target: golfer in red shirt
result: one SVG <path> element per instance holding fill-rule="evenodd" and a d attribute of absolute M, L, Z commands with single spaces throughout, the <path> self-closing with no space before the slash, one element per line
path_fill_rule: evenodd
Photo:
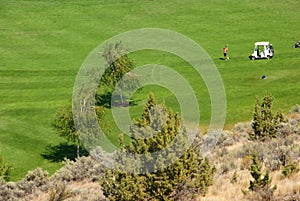
<path fill-rule="evenodd" d="M 227 53 L 228 49 L 226 45 L 225 45 L 223 49 L 224 59 L 224 60 L 228 60 Z"/>

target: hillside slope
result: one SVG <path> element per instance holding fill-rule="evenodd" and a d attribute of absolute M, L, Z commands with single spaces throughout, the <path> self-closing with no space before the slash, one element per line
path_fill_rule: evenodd
<path fill-rule="evenodd" d="M 278 132 L 279 136 L 277 139 L 272 139 L 265 142 L 255 141 L 248 140 L 248 134 L 253 131 L 249 122 L 236 124 L 232 130 L 228 131 L 224 131 L 220 134 L 219 141 L 209 156 L 210 160 L 215 166 L 217 170 L 214 180 L 214 184 L 209 189 L 208 194 L 204 197 L 199 196 L 197 200 L 206 201 L 240 201 L 253 200 L 295 201 L 300 200 L 300 170 L 296 171 L 287 176 L 283 176 L 282 172 L 289 164 L 295 163 L 299 170 L 300 164 L 300 111 L 298 106 L 294 111 L 288 115 L 288 123 L 283 124 Z M 99 184 L 99 179 L 103 173 L 104 169 L 94 158 L 97 158 L 98 154 L 95 150 L 90 156 L 78 158 L 76 161 L 65 160 L 65 165 L 52 176 L 50 178 L 47 172 L 39 168 L 32 171 L 22 180 L 18 182 L 7 182 L 1 181 L 0 188 L 0 195 L 3 200 L 19 200 L 30 201 L 34 200 L 38 201 L 59 199 L 69 201 L 85 201 L 83 200 L 95 201 L 106 200 L 101 191 L 101 187 Z M 274 196 L 260 192 L 256 194 L 251 192 L 246 195 L 241 190 L 248 190 L 250 180 L 252 180 L 249 170 L 247 169 L 251 163 L 251 155 L 254 151 L 258 153 L 259 159 L 263 165 L 263 171 L 269 170 L 272 181 L 271 185 L 277 185 Z"/>

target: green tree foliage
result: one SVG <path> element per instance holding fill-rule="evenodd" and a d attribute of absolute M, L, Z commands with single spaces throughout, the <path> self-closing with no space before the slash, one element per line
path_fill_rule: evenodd
<path fill-rule="evenodd" d="M 52 124 L 55 130 L 58 135 L 64 138 L 69 142 L 74 143 L 77 145 L 77 157 L 81 156 L 80 155 L 79 151 L 80 149 L 80 142 L 77 130 L 76 129 L 73 118 L 72 108 L 70 106 L 68 107 L 61 107 L 56 114 L 54 120 Z"/>
<path fill-rule="evenodd" d="M 261 189 L 272 190 L 273 192 L 276 188 L 276 186 L 272 187 L 272 188 L 270 187 L 272 179 L 269 177 L 269 173 L 267 170 L 264 175 L 262 171 L 262 166 L 259 161 L 258 156 L 256 152 L 255 151 L 252 155 L 251 160 L 252 158 L 252 163 L 250 167 L 248 168 L 253 179 L 250 183 L 249 190 L 254 191 Z"/>
<path fill-rule="evenodd" d="M 134 68 L 133 60 L 129 58 L 127 54 L 128 52 L 127 48 L 121 43 L 123 42 L 118 42 L 114 44 L 110 44 L 106 47 L 102 56 L 105 57 L 106 60 L 109 66 L 106 70 L 104 74 L 101 79 L 103 79 L 103 83 L 107 85 L 108 87 L 113 88 L 114 88 L 118 81 L 128 72 Z"/>
<path fill-rule="evenodd" d="M 64 106 L 66 107 L 61 107 L 57 112 L 52 123 L 52 125 L 58 135 L 66 139 L 69 143 L 73 143 L 77 145 L 77 157 L 81 156 L 80 155 L 80 147 L 81 145 L 77 130 L 74 123 L 73 114 L 71 106 Z M 95 109 L 96 114 L 99 122 L 102 117 L 104 116 L 104 111 L 102 107 L 96 106 Z"/>
<path fill-rule="evenodd" d="M 107 170 L 104 177 L 100 181 L 105 196 L 112 200 L 116 200 L 120 201 L 125 200 L 173 200 L 186 199 L 193 196 L 206 194 L 208 186 L 212 185 L 215 168 L 211 166 L 207 158 L 204 158 L 191 147 L 174 161 L 174 152 L 179 147 L 187 146 L 187 135 L 186 131 L 181 124 L 179 115 L 171 110 L 167 111 L 164 104 L 157 105 L 153 95 L 150 95 L 148 101 L 144 107 L 142 117 L 135 122 L 131 127 L 132 142 L 128 145 L 122 145 L 120 156 L 123 156 L 129 153 L 141 154 L 135 160 L 144 165 L 144 170 L 145 174 L 142 174 L 137 171 L 131 174 L 116 170 Z M 119 157 L 124 161 L 125 167 L 130 167 L 132 161 L 126 161 L 126 157 Z M 162 152 L 161 156 L 154 157 L 148 153 Z M 174 140 L 177 147 L 166 148 Z M 165 164 L 170 164 L 161 169 L 151 170 Z M 122 137 L 118 140 L 122 143 Z"/>
<path fill-rule="evenodd" d="M 0 177 L 4 177 L 2 178 L 7 181 L 9 180 L 9 173 L 11 168 L 5 161 L 2 157 L 1 155 L 0 158 Z"/>
<path fill-rule="evenodd" d="M 110 94 L 112 93 L 116 86 L 120 97 L 122 104 L 124 100 L 123 94 L 123 90 L 132 90 L 140 85 L 140 80 L 139 76 L 135 75 L 136 74 L 129 72 L 134 68 L 134 64 L 132 59 L 128 55 L 128 51 L 126 47 L 121 42 L 117 42 L 114 44 L 110 44 L 106 47 L 102 56 L 107 60 L 108 67 L 102 76 L 100 82 L 100 86 L 104 85 Z M 122 79 L 121 83 L 119 81 Z M 120 83 L 117 85 L 118 81 Z"/>
<path fill-rule="evenodd" d="M 274 192 L 277 188 L 276 185 L 272 187 L 271 186 L 271 179 L 269 175 L 269 172 L 267 170 L 264 174 L 262 171 L 262 166 L 260 162 L 259 161 L 258 156 L 256 152 L 253 152 L 251 157 L 252 161 L 252 163 L 248 169 L 250 173 L 253 178 L 254 179 L 250 181 L 249 190 L 242 190 L 243 194 L 247 196 L 248 200 L 263 201 L 270 201 L 274 200 Z"/>
<path fill-rule="evenodd" d="M 272 95 L 266 95 L 263 99 L 262 103 L 261 104 L 259 98 L 256 99 L 256 103 L 255 105 L 253 117 L 252 126 L 254 132 L 249 134 L 249 136 L 251 140 L 255 140 L 257 139 L 263 141 L 270 138 L 276 138 L 278 134 L 278 129 L 280 126 L 280 124 L 287 121 L 281 111 L 278 111 L 276 115 L 273 114 L 272 110 L 272 106 L 274 98 Z"/>

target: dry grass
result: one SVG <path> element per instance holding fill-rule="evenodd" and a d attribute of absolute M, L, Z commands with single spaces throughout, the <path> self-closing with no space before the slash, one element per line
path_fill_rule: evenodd
<path fill-rule="evenodd" d="M 240 201 L 245 200 L 244 196 L 241 190 L 242 189 L 247 189 L 249 184 L 249 181 L 251 177 L 248 171 L 244 171 L 240 170 L 242 171 L 237 172 L 238 176 L 237 181 L 235 184 L 231 183 L 231 179 L 234 173 L 234 171 L 230 171 L 228 174 L 224 175 L 220 175 L 219 177 L 215 178 L 214 185 L 210 187 L 209 191 L 207 195 L 200 200 L 204 201 L 217 201 L 215 200 L 222 201 L 226 201 L 231 200 L 233 201 L 238 200 Z"/>
<path fill-rule="evenodd" d="M 62 199 L 61 200 L 66 201 L 104 201 L 106 200 L 102 193 L 101 188 L 98 182 L 82 181 L 80 182 L 70 182 L 66 184 L 66 188 L 65 193 L 66 191 L 68 195 L 66 198 Z M 53 191 L 49 190 L 50 191 L 44 192 L 38 190 L 33 194 L 27 196 L 22 199 L 25 201 L 25 200 L 36 201 L 60 201 L 57 197 L 57 195 L 53 200 L 52 195 Z"/>
<path fill-rule="evenodd" d="M 300 158 L 299 151 L 300 133 L 298 130 L 300 119 L 300 114 L 289 114 L 290 124 L 288 124 L 281 130 L 285 131 L 290 128 L 292 132 L 283 133 L 279 138 L 279 139 L 265 143 L 261 143 L 250 141 L 246 137 L 251 130 L 250 123 L 241 123 L 236 125 L 232 130 L 232 132 L 228 132 L 226 138 L 222 137 L 224 141 L 219 142 L 210 156 L 210 160 L 215 164 L 217 171 L 213 186 L 210 187 L 206 196 L 197 199 L 203 201 L 238 201 L 255 200 L 258 198 L 254 196 L 245 196 L 242 190 L 248 190 L 250 180 L 252 180 L 250 173 L 247 169 L 251 163 L 251 158 L 249 154 L 253 151 L 258 151 L 263 164 L 263 171 L 266 171 L 269 167 L 273 165 L 272 160 L 279 158 L 280 151 L 284 150 L 287 154 L 288 161 L 298 161 L 298 167 L 300 167 Z M 273 200 L 280 201 L 286 200 L 291 201 L 300 201 L 300 172 L 294 173 L 287 177 L 282 176 L 282 170 L 283 166 L 279 165 L 279 170 L 271 171 L 270 176 L 272 179 L 272 186 L 276 184 L 277 188 L 275 191 Z M 236 180 L 233 184 L 232 179 L 235 172 L 237 176 Z M 228 144 L 228 141 L 234 141 L 234 144 Z"/>
<path fill-rule="evenodd" d="M 288 194 L 293 194 L 296 192 L 300 192 L 300 172 L 293 174 L 286 178 L 282 176 L 281 171 L 277 171 L 272 174 L 273 179 L 273 183 L 277 185 L 277 189 L 275 192 L 275 196 L 282 196 Z"/>
<path fill-rule="evenodd" d="M 238 178 L 236 183 L 231 183 L 231 179 L 235 171 L 230 171 L 228 174 L 219 176 L 220 177 L 215 178 L 214 185 L 209 188 L 208 194 L 204 197 L 199 198 L 199 200 L 204 201 L 246 201 L 249 199 L 242 193 L 242 189 L 247 190 L 249 186 L 249 182 L 252 178 L 248 170 L 239 170 L 237 172 Z M 300 172 L 294 174 L 287 178 L 283 178 L 281 171 L 277 171 L 270 174 L 272 181 L 272 185 L 276 185 L 278 187 L 274 193 L 274 197 L 284 197 L 288 195 L 292 195 L 300 191 Z"/>

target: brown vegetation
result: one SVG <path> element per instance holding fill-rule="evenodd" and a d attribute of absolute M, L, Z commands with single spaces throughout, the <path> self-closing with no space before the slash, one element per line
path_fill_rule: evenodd
<path fill-rule="evenodd" d="M 248 138 L 250 132 L 252 131 L 250 122 L 242 123 L 238 123 L 230 132 L 226 131 L 222 133 L 217 146 L 215 147 L 210 156 L 211 160 L 217 168 L 217 172 L 214 181 L 214 185 L 210 187 L 207 196 L 199 200 L 205 201 L 232 201 L 237 200 L 241 201 L 245 200 L 268 200 L 260 198 L 264 195 L 265 191 L 260 191 L 246 195 L 241 190 L 247 190 L 252 179 L 249 170 L 247 170 L 251 163 L 251 153 L 257 152 L 259 159 L 263 165 L 263 171 L 269 170 L 272 181 L 272 185 L 278 186 L 274 193 L 274 197 L 269 200 L 278 201 L 296 201 L 300 200 L 300 175 L 299 171 L 300 163 L 300 112 L 293 109 L 288 116 L 289 121 L 281 125 L 278 133 L 278 137 L 263 142 L 259 141 L 253 141 Z M 290 171 L 288 175 L 283 174 L 284 170 Z"/>

